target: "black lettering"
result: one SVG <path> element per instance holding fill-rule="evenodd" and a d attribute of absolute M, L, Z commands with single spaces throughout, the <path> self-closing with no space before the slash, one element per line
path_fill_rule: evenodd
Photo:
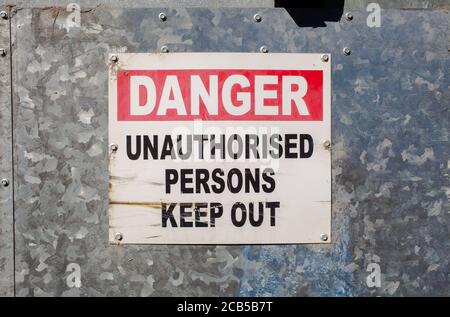
<path fill-rule="evenodd" d="M 229 189 L 231 193 L 239 193 L 241 190 L 243 181 L 242 178 L 242 174 L 240 170 L 236 168 L 234 168 L 229 171 L 227 181 L 228 189 Z M 237 179 L 237 184 L 235 187 L 233 184 L 233 176 L 236 175 Z"/>
<path fill-rule="evenodd" d="M 228 155 L 234 159 L 236 159 L 240 158 L 243 152 L 243 142 L 241 136 L 237 134 L 233 134 L 228 140 L 227 145 Z M 233 142 L 236 141 L 237 147 L 237 149 L 236 154 L 233 150 Z"/>
<path fill-rule="evenodd" d="M 261 202 L 258 203 L 259 209 L 258 214 L 258 218 L 256 221 L 254 214 L 254 203 L 249 203 L 249 220 L 251 225 L 255 227 L 256 227 L 260 226 L 263 222 L 264 214 L 263 215 L 264 209 L 264 204 Z"/>
<path fill-rule="evenodd" d="M 276 218 L 275 214 L 276 208 L 279 208 L 280 206 L 280 202 L 266 202 L 266 208 L 270 208 L 270 226 L 275 226 L 275 222 Z"/>
<path fill-rule="evenodd" d="M 210 206 L 210 225 L 211 227 L 215 227 L 215 221 L 216 219 L 221 217 L 223 213 L 223 205 L 220 203 L 211 203 Z"/>
<path fill-rule="evenodd" d="M 181 176 L 180 181 L 181 189 L 181 193 L 186 194 L 192 194 L 194 191 L 193 187 L 189 187 L 186 185 L 194 183 L 193 182 L 192 173 L 193 175 L 193 169 L 181 169 L 180 174 Z"/>
<path fill-rule="evenodd" d="M 195 210 L 195 227 L 208 227 L 208 223 L 206 222 L 201 222 L 200 219 L 201 217 L 205 217 L 207 216 L 207 212 L 205 211 L 202 212 L 201 210 L 202 208 L 206 209 L 208 205 L 207 203 L 197 203 L 196 202 L 194 212 Z"/>
<path fill-rule="evenodd" d="M 173 211 L 176 205 L 176 203 L 170 203 L 168 211 L 167 208 L 166 203 L 162 203 L 162 227 L 167 227 L 167 221 L 169 218 L 172 227 L 177 227 L 177 224 L 175 219 L 173 216 Z"/>
<path fill-rule="evenodd" d="M 213 134 L 210 138 L 211 156 L 212 160 L 216 158 L 216 150 L 220 151 L 220 155 L 219 158 L 224 159 L 225 159 L 225 135 L 218 135 L 219 137 L 219 141 L 217 142 L 215 141 L 216 137 L 217 136 Z"/>
<path fill-rule="evenodd" d="M 194 135 L 193 138 L 194 142 L 197 142 L 198 146 L 198 151 L 199 159 L 203 159 L 204 155 L 204 141 L 207 141 L 208 139 L 209 138 L 205 135 Z"/>
<path fill-rule="evenodd" d="M 204 194 L 205 193 L 210 193 L 210 190 L 208 185 L 209 175 L 209 171 L 206 169 L 200 169 L 196 170 L 196 193 L 201 193 L 201 187 L 203 187 Z"/>
<path fill-rule="evenodd" d="M 248 134 L 246 135 L 245 136 L 245 140 L 246 144 L 245 151 L 245 158 L 248 159 L 250 158 L 250 150 L 253 154 L 253 158 L 259 159 L 260 157 L 258 151 L 259 140 L 258 135 L 252 134 Z"/>
<path fill-rule="evenodd" d="M 214 169 L 212 173 L 212 177 L 213 181 L 217 184 L 211 186 L 213 192 L 217 194 L 223 192 L 225 188 L 225 180 L 217 175 L 224 176 L 224 171 L 221 169 Z"/>
<path fill-rule="evenodd" d="M 297 153 L 290 151 L 296 148 L 296 143 L 290 142 L 297 139 L 297 135 L 295 134 L 286 134 L 285 137 L 285 158 L 289 158 L 287 159 L 293 158 L 297 158 Z"/>
<path fill-rule="evenodd" d="M 157 135 L 153 135 L 153 141 L 152 143 L 148 135 L 144 135 L 143 138 L 143 158 L 144 160 L 148 160 L 148 153 L 149 151 L 151 155 L 153 160 L 158 160 L 158 137 Z"/>
<path fill-rule="evenodd" d="M 192 217 L 192 212 L 190 211 L 186 211 L 187 208 L 191 208 L 192 207 L 192 203 L 180 203 L 180 227 L 193 227 L 193 222 L 189 221 L 186 221 L 185 217 L 186 218 Z"/>
<path fill-rule="evenodd" d="M 312 136 L 308 134 L 300 134 L 300 158 L 308 158 L 312 156 L 314 147 L 314 144 Z M 308 145 L 308 150 L 306 153 L 305 148 L 305 141 L 307 141 Z"/>
<path fill-rule="evenodd" d="M 192 135 L 187 135 L 186 138 L 186 151 L 187 152 L 183 153 L 182 148 L 182 135 L 178 135 L 177 138 L 177 147 L 178 151 L 177 151 L 179 156 L 182 160 L 186 160 L 187 159 L 191 156 L 192 152 Z"/>
<path fill-rule="evenodd" d="M 262 184 L 262 188 L 265 193 L 270 193 L 274 191 L 276 186 L 276 183 L 273 177 L 272 176 L 276 174 L 272 168 L 265 168 L 263 171 L 262 178 L 266 183 L 267 184 Z"/>
<path fill-rule="evenodd" d="M 173 159 L 177 158 L 176 157 L 174 150 L 174 147 L 172 139 L 170 135 L 166 135 L 164 139 L 164 140 L 161 152 L 161 158 L 162 160 L 166 159 L 166 156 L 170 156 L 172 160 Z"/>
<path fill-rule="evenodd" d="M 140 135 L 136 135 L 136 151 L 133 155 L 132 151 L 131 140 L 132 136 L 131 135 L 127 135 L 126 138 L 126 148 L 127 155 L 130 160 L 136 160 L 140 157 L 141 153 L 141 137 Z"/>
<path fill-rule="evenodd" d="M 165 187 L 166 193 L 170 193 L 171 192 L 170 187 L 171 189 L 171 185 L 176 184 L 178 180 L 178 174 L 177 170 L 173 169 L 166 169 L 165 174 Z"/>
<path fill-rule="evenodd" d="M 246 168 L 245 171 L 245 188 L 244 186 L 245 193 L 249 193 L 250 191 L 250 184 L 255 193 L 259 193 L 260 189 L 260 169 L 258 168 L 255 169 L 255 175 L 253 175 L 251 169 Z"/>
<path fill-rule="evenodd" d="M 235 225 L 237 227 L 241 227 L 245 224 L 246 220 L 246 208 L 244 204 L 239 202 L 236 202 L 232 207 L 231 214 L 231 218 L 233 225 Z M 240 209 L 242 215 L 240 220 L 238 222 L 236 215 L 237 209 Z"/>

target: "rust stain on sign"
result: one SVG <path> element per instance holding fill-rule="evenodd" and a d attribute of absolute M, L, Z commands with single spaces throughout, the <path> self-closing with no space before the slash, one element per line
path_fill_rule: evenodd
<path fill-rule="evenodd" d="M 138 206 L 142 206 L 154 208 L 160 208 L 164 202 L 134 202 L 116 201 L 110 201 L 109 203 L 112 205 L 121 205 Z M 165 204 L 169 204 L 171 203 L 167 203 Z"/>

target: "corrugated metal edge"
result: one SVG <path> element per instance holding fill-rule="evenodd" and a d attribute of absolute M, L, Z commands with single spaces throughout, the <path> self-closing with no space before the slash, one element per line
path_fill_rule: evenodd
<path fill-rule="evenodd" d="M 283 7 L 283 3 L 287 1 L 265 0 L 229 0 L 225 1 L 217 0 L 80 0 L 76 1 L 56 0 L 36 0 L 32 1 L 26 0 L 0 0 L 0 5 L 15 5 L 20 8 L 43 8 L 53 6 L 65 7 L 72 2 L 86 8 L 93 8 L 99 6 L 105 6 L 113 8 L 157 8 L 168 7 L 172 8 L 183 7 L 227 8 L 266 8 Z M 325 6 L 336 5 L 343 5 L 346 10 L 365 10 L 369 4 L 374 2 L 384 9 L 450 9 L 450 5 L 447 0 L 423 1 L 425 0 L 399 0 L 395 1 L 389 0 L 380 0 L 376 1 L 368 0 L 347 0 L 342 2 L 336 1 L 326 1 Z M 309 2 L 313 5 L 316 5 L 314 0 Z M 317 6 L 322 5 L 318 0 Z M 303 3 L 298 5 L 305 6 Z M 295 6 L 294 0 L 292 5 Z"/>
<path fill-rule="evenodd" d="M 13 146 L 11 104 L 11 52 L 9 8 L 2 6 L 0 10 L 8 13 L 8 18 L 0 17 L 0 48 L 6 49 L 6 56 L 0 56 L 0 133 L 1 137 L 0 146 L 0 235 L 0 296 L 14 296 L 14 238 L 13 191 L 14 187 L 13 176 Z"/>

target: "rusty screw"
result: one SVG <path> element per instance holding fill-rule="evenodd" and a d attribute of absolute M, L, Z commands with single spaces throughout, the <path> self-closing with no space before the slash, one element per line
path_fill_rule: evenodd
<path fill-rule="evenodd" d="M 0 13 L 0 17 L 3 19 L 8 19 L 8 15 L 6 11 L 1 11 Z"/>
<path fill-rule="evenodd" d="M 5 178 L 1 180 L 1 183 L 3 187 L 8 187 L 9 185 L 9 180 Z"/>
<path fill-rule="evenodd" d="M 2 48 L 0 48 L 0 55 L 1 57 L 5 57 L 7 54 L 7 53 L 6 49 Z"/>
<path fill-rule="evenodd" d="M 110 60 L 115 63 L 118 62 L 119 59 L 117 55 L 111 55 Z"/>
<path fill-rule="evenodd" d="M 123 234 L 119 232 L 117 232 L 114 237 L 116 241 L 122 241 L 123 239 Z"/>

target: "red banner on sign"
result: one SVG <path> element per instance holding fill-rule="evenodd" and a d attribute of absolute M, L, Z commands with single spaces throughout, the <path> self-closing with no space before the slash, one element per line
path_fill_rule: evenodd
<path fill-rule="evenodd" d="M 206 120 L 274 121 L 323 121 L 323 72 L 319 70 L 240 70 L 236 69 L 226 70 L 203 69 L 201 70 L 120 70 L 117 74 L 118 121 L 182 121 L 199 119 Z"/>

